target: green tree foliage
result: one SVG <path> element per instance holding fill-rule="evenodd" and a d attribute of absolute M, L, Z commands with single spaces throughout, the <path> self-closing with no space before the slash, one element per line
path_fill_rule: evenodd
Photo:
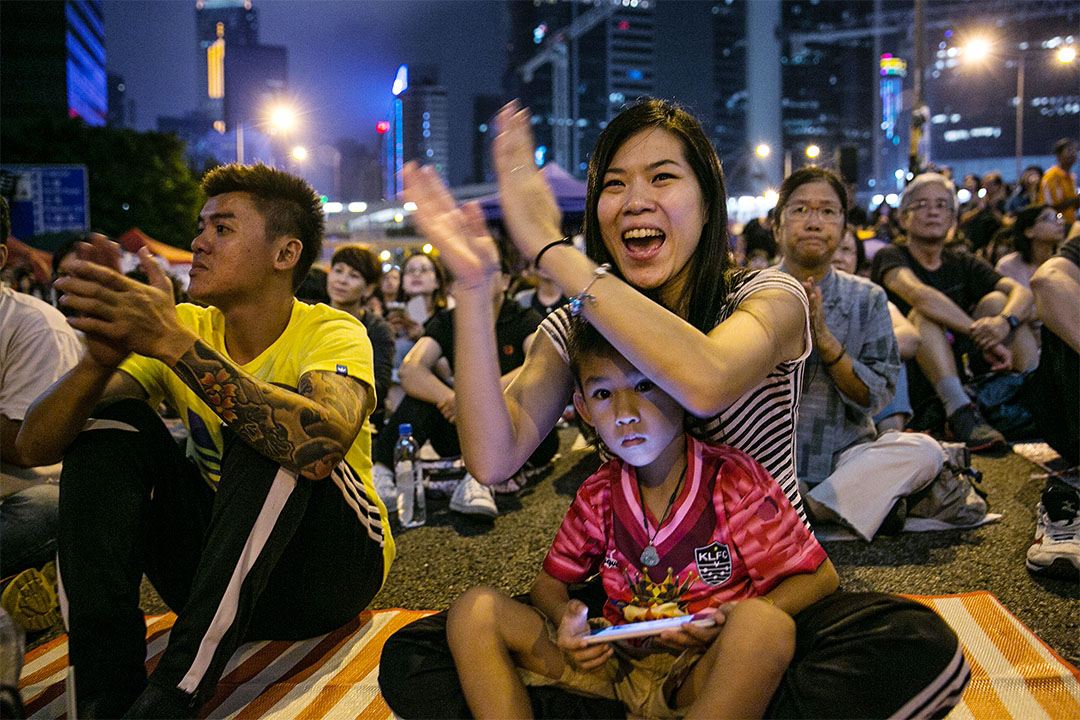
<path fill-rule="evenodd" d="M 0 125 L 0 159 L 6 164 L 82 164 L 88 168 L 89 198 L 91 229 L 115 237 L 136 226 L 150 236 L 175 247 L 188 249 L 195 232 L 197 217 L 203 201 L 197 178 L 185 163 L 183 142 L 171 134 L 89 126 L 80 119 L 41 117 L 37 118 L 5 118 Z"/>

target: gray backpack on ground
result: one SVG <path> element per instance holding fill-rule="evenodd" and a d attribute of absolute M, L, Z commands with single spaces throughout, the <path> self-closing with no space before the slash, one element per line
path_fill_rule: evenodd
<path fill-rule="evenodd" d="M 968 526 L 979 522 L 987 515 L 988 507 L 984 494 L 976 485 L 981 482 L 982 474 L 970 466 L 970 451 L 963 443 L 941 443 L 947 459 L 938 475 L 927 487 L 907 497 L 907 516 L 933 519 L 958 526 Z"/>

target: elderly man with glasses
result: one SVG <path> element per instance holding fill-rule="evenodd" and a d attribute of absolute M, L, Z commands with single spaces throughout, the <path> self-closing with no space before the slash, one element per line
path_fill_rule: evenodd
<path fill-rule="evenodd" d="M 1037 343 L 1029 323 L 1033 316 L 1032 293 L 1010 278 L 1001 276 L 986 263 L 970 254 L 945 247 L 946 239 L 956 223 L 956 192 L 954 184 L 941 174 L 927 173 L 914 178 L 900 197 L 900 222 L 907 235 L 906 244 L 884 248 L 875 255 L 871 277 L 885 288 L 889 298 L 917 327 L 922 340 L 911 371 L 912 429 L 939 430 L 943 416 L 949 434 L 976 452 L 1005 444 L 1002 434 L 987 423 L 964 389 L 961 374 L 1006 370 L 1025 372 L 1038 365 Z"/>

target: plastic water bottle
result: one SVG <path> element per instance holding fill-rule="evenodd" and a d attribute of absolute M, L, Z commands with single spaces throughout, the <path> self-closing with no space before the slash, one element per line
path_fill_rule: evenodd
<path fill-rule="evenodd" d="M 424 488 L 422 472 L 416 461 L 417 449 L 415 441 L 412 436 L 411 424 L 400 424 L 399 429 L 399 436 L 394 449 L 394 464 L 395 480 L 398 491 L 398 520 L 406 529 L 421 526 L 426 523 L 426 512 Z"/>

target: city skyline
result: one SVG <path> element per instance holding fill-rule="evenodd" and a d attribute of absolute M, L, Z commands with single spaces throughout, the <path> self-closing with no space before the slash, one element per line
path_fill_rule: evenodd
<path fill-rule="evenodd" d="M 290 92 L 306 113 L 297 132 L 297 142 L 334 144 L 343 139 L 380 150 L 374 124 L 386 117 L 391 101 L 390 85 L 400 63 L 438 68 L 439 84 L 446 87 L 450 137 L 449 178 L 454 185 L 478 178 L 472 145 L 477 141 L 476 100 L 509 99 L 506 80 L 509 56 L 505 44 L 511 26 L 509 4 L 495 0 L 420 0 L 285 3 L 278 0 L 253 0 L 259 14 L 260 42 L 288 48 Z M 193 45 L 195 16 L 193 0 L 167 2 L 109 2 L 104 5 L 109 72 L 123 74 L 135 107 L 137 129 L 155 129 L 157 115 L 181 113 L 197 105 L 197 58 Z M 684 104 L 708 126 L 726 166 L 736 181 L 753 151 L 750 142 L 762 126 L 747 119 L 723 133 L 722 87 L 713 83 L 726 38 L 737 38 L 743 30 L 724 27 L 723 14 L 730 1 L 703 2 L 655 1 L 655 94 Z M 986 74 L 965 70 L 957 85 L 934 71 L 929 79 L 935 132 L 941 108 L 970 106 L 965 91 L 980 74 L 987 89 L 969 101 L 973 111 L 981 106 L 982 124 L 1000 114 L 997 130 L 1002 148 L 1010 143 L 1012 111 L 998 112 L 994 109 L 1008 102 L 1011 67 L 999 67 Z M 790 33 L 822 21 L 821 29 L 850 23 L 851 16 L 865 15 L 872 3 L 821 3 L 795 1 L 785 4 L 783 27 Z M 860 175 L 865 178 L 871 164 L 869 115 L 856 121 L 845 114 L 830 118 L 820 136 L 826 163 L 843 142 L 860 145 Z M 784 95 L 783 131 L 776 130 L 776 143 L 801 156 L 796 136 L 820 123 L 795 117 L 798 105 L 816 104 L 834 114 L 833 78 L 822 77 L 806 103 Z M 868 77 L 865 98 L 851 94 L 850 108 L 868 108 L 875 92 Z M 838 91 L 873 71 L 868 54 L 866 68 L 841 80 Z M 1025 154 L 1041 154 L 1044 143 L 1032 133 Z M 763 37 L 749 28 L 744 45 L 760 47 Z M 903 40 L 893 34 L 880 49 L 896 52 Z M 1050 100 L 1072 109 L 1069 96 L 1052 90 Z M 901 119 L 900 154 L 906 159 L 906 114 Z M 813 74 L 783 89 L 810 90 Z M 940 19 L 950 4 L 932 2 L 929 9 Z M 935 153 L 959 158 L 937 138 Z M 883 3 L 894 16 L 910 3 Z M 746 92 L 760 104 L 761 91 L 751 82 Z M 725 85 L 738 85 L 740 60 L 731 67 L 736 72 Z M 732 137 L 741 132 L 748 136 L 742 147 L 734 146 Z M 945 28 L 939 25 L 930 33 L 935 41 Z M 937 95 L 952 83 L 951 98 Z M 795 20 L 801 6 L 808 25 Z M 881 167 L 876 172 L 892 176 L 891 170 Z M 904 94 L 910 93 L 910 77 L 904 84 Z M 961 115 L 949 109 L 950 122 Z M 973 132 L 984 132 L 976 120 Z M 1028 67 L 1034 81 L 1038 69 Z M 1006 169 L 1000 156 L 992 160 Z"/>
<path fill-rule="evenodd" d="M 508 6 L 497 0 L 389 0 L 291 3 L 278 0 L 254 0 L 261 43 L 287 47 L 289 55 L 289 92 L 303 112 L 296 134 L 298 141 L 334 144 L 343 139 L 360 142 L 378 151 L 377 122 L 386 118 L 395 74 L 401 64 L 439 67 L 439 83 L 447 87 L 451 137 L 450 158 L 451 181 L 464 182 L 472 176 L 473 100 L 478 95 L 502 95 L 507 63 L 506 42 L 509 26 Z M 122 75 L 135 108 L 135 130 L 155 130 L 158 116 L 176 116 L 198 107 L 200 78 L 195 39 L 195 3 L 190 0 L 131 2 L 113 0 L 104 4 L 108 72 Z M 708 73 L 688 71 L 685 54 L 670 52 L 666 61 L 657 60 L 657 94 L 682 102 L 708 121 L 711 92 Z M 668 38 L 682 35 L 697 3 L 669 2 L 658 5 L 659 20 Z M 706 32 L 698 41 L 705 54 L 709 43 Z"/>

